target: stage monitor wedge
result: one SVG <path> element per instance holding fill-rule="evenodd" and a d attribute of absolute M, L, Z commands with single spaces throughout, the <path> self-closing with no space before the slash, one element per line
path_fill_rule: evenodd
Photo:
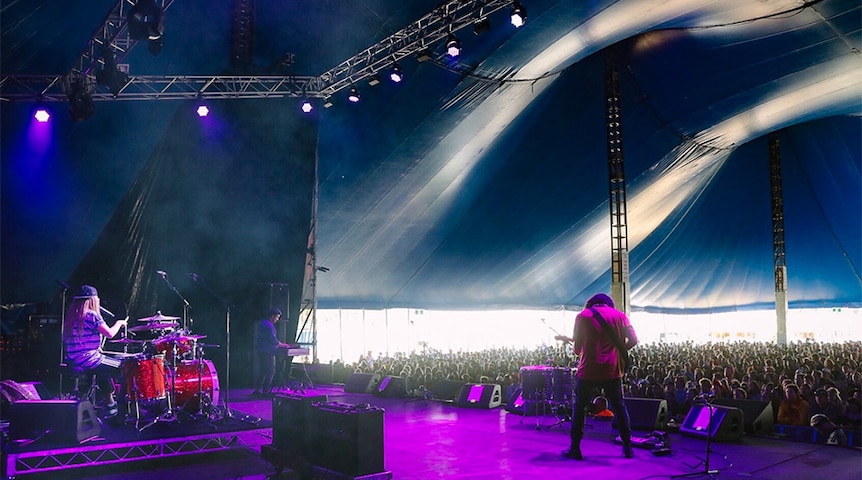
<path fill-rule="evenodd" d="M 373 393 L 377 387 L 380 381 L 380 375 L 375 373 L 353 373 L 347 380 L 344 386 L 344 391 L 350 393 Z"/>
<path fill-rule="evenodd" d="M 641 430 L 645 431 L 658 430 L 662 430 L 667 427 L 668 415 L 668 408 L 667 401 L 663 399 L 656 399 L 629 397 L 625 397 L 624 400 L 630 419 L 630 425 L 633 430 Z M 618 428 L 616 411 L 612 421 L 613 428 Z"/>
<path fill-rule="evenodd" d="M 772 435 L 774 432 L 774 411 L 771 402 L 765 401 L 742 399 L 715 398 L 712 404 L 717 405 L 738 408 L 743 412 L 744 432 L 750 435 Z"/>
<path fill-rule="evenodd" d="M 407 386 L 405 377 L 395 376 L 385 376 L 373 392 L 375 396 L 386 398 L 404 398 L 407 394 Z"/>
<path fill-rule="evenodd" d="M 680 433 L 687 435 L 706 438 L 708 434 L 710 439 L 721 442 L 726 441 L 733 441 L 741 439 L 744 429 L 743 412 L 737 408 L 716 405 L 702 404 L 696 404 L 691 407 L 680 428 Z"/>
<path fill-rule="evenodd" d="M 502 387 L 498 384 L 465 384 L 462 388 L 457 401 L 458 407 L 480 408 L 484 408 L 488 409 L 497 407 L 502 404 Z"/>
<path fill-rule="evenodd" d="M 98 436 L 101 431 L 101 424 L 90 401 L 66 400 L 20 400 L 11 404 L 8 413 L 10 424 L 10 435 L 13 440 L 35 440 L 43 438 L 63 442 L 82 442 L 87 439 Z"/>

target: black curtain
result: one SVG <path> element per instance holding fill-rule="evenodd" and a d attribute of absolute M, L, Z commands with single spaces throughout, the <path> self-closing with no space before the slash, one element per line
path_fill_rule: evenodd
<path fill-rule="evenodd" d="M 233 100 L 209 103 L 210 115 L 199 119 L 193 107 L 179 108 L 148 162 L 130 188 L 96 242 L 68 280 L 74 292 L 82 283 L 96 286 L 104 302 L 115 306 L 117 315 L 130 315 L 130 326 L 141 325 L 136 320 L 160 312 L 164 315 L 182 317 L 184 300 L 189 303 L 189 329 L 196 335 L 206 335 L 205 356 L 214 362 L 223 383 L 230 316 L 231 385 L 250 384 L 253 322 L 264 316 L 271 304 L 271 284 L 289 284 L 291 303 L 283 341 L 292 341 L 296 333 L 311 216 L 318 124 L 316 115 L 303 115 L 294 102 L 281 99 Z"/>

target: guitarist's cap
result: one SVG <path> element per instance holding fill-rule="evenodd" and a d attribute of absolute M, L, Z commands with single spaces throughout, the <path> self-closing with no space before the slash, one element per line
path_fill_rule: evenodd
<path fill-rule="evenodd" d="M 614 302 L 612 298 L 608 295 L 604 293 L 599 293 L 592 296 L 586 303 L 585 308 L 590 308 L 596 305 L 603 304 L 614 308 Z"/>

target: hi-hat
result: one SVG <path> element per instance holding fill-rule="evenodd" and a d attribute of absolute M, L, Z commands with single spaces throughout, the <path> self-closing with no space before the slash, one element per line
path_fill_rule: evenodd
<path fill-rule="evenodd" d="M 137 319 L 137 321 L 144 322 L 162 322 L 174 320 L 179 320 L 180 317 L 162 315 L 160 311 L 155 315 L 150 317 L 146 317 Z"/>
<path fill-rule="evenodd" d="M 154 330 L 161 330 L 175 328 L 180 325 L 176 322 L 164 322 L 162 323 L 152 323 L 138 326 L 130 328 L 127 330 L 134 332 Z"/>

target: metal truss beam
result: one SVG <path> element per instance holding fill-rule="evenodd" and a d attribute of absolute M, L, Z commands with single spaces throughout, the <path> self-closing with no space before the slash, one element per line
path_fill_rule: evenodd
<path fill-rule="evenodd" d="M 94 101 L 121 100 L 168 100 L 191 99 L 242 98 L 322 97 L 319 78 L 304 76 L 130 76 L 128 81 L 116 97 L 110 92 L 95 91 L 91 94 Z M 0 78 L 0 100 L 7 101 L 25 100 L 46 101 L 67 101 L 64 85 L 65 76 L 46 77 L 42 76 L 17 76 L 13 75 Z"/>
<path fill-rule="evenodd" d="M 101 26 L 94 31 L 92 37 L 72 68 L 72 72 L 76 72 L 85 75 L 93 74 L 93 68 L 99 63 L 104 64 L 101 53 L 103 46 L 108 45 L 113 52 L 117 64 L 121 63 L 129 52 L 139 41 L 130 37 L 126 20 L 130 11 L 136 4 L 138 0 L 119 0 L 107 16 Z M 155 4 L 161 8 L 163 12 L 173 4 L 175 0 L 154 0 Z"/>
<path fill-rule="evenodd" d="M 12 453 L 4 453 L 5 473 L 8 478 L 31 473 L 54 472 L 83 467 L 131 462 L 151 459 L 203 453 L 244 446 L 238 432 L 197 436 L 193 437 L 130 442 L 121 444 L 81 445 L 76 447 L 39 451 Z"/>
<path fill-rule="evenodd" d="M 318 77 L 322 85 L 320 92 L 322 96 L 329 96 L 346 87 L 358 82 L 391 65 L 392 63 L 426 49 L 430 45 L 467 26 L 501 9 L 513 4 L 513 0 L 450 0 L 394 34 L 369 47 L 322 74 Z"/>
<path fill-rule="evenodd" d="M 513 4 L 512 0 L 450 0 L 404 28 L 317 76 L 202 76 L 192 75 L 130 76 L 127 82 L 116 95 L 91 88 L 94 101 L 120 100 L 170 100 L 194 98 L 269 98 L 294 97 L 325 98 L 386 68 L 395 62 L 424 50 L 434 43 L 490 14 Z M 72 72 L 66 75 L 22 75 L 0 76 L 0 101 L 66 101 L 66 91 L 63 86 L 84 75 L 89 85 L 95 85 L 93 66 L 102 61 L 100 51 L 102 45 L 109 44 L 115 54 L 116 62 L 120 63 L 136 41 L 129 38 L 124 19 L 132 5 L 131 0 L 121 0 L 110 14 L 101 28 L 97 30 Z M 174 0 L 156 0 L 166 10 Z"/>

